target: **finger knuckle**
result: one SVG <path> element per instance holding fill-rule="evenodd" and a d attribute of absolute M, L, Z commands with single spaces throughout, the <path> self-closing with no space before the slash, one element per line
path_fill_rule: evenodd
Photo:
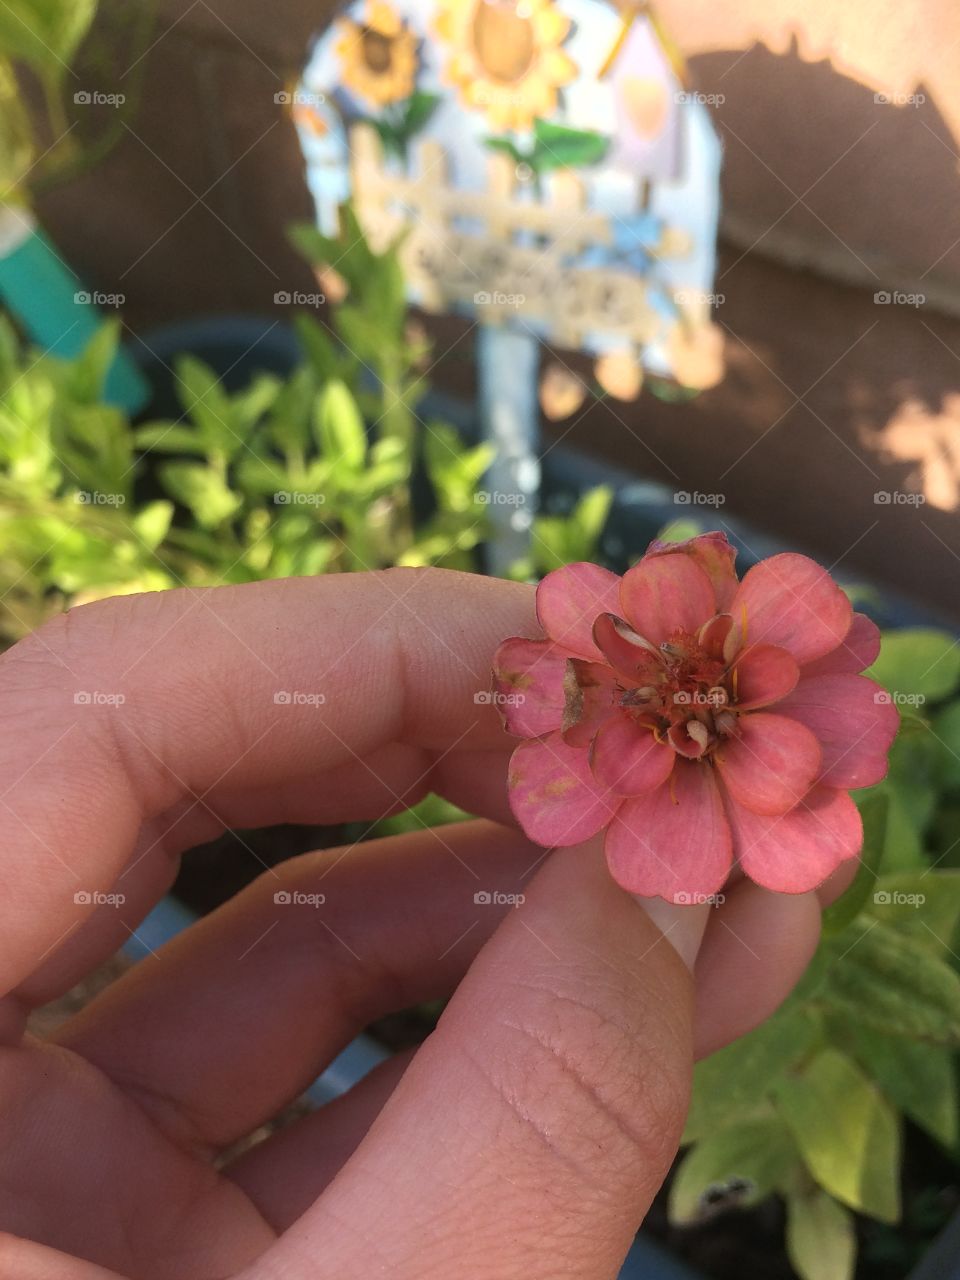
<path fill-rule="evenodd" d="M 590 1180 L 604 1186 L 662 1176 L 677 1151 L 689 1085 L 689 1065 L 683 1049 L 684 1036 L 675 1019 L 663 1016 L 663 1012 L 638 1020 L 618 981 L 584 990 L 578 983 L 565 980 L 525 984 L 517 990 L 509 1016 L 500 1016 L 509 1048 L 495 1068 L 502 1094 L 527 1126 L 535 1127 L 559 1155 Z"/>

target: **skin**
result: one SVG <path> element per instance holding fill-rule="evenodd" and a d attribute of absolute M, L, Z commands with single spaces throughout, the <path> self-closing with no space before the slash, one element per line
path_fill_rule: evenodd
<path fill-rule="evenodd" d="M 488 687 L 491 655 L 504 635 L 537 635 L 532 588 L 443 571 L 396 571 L 132 597 L 84 607 L 53 621 L 0 658 L 0 819 L 0 1040 L 0 1274 L 24 1280 L 197 1280 L 353 1277 L 592 1280 L 612 1279 L 679 1146 L 693 1061 L 755 1026 L 781 1003 L 817 945 L 819 897 L 773 895 L 741 880 L 719 908 L 653 906 L 651 912 L 612 883 L 598 841 L 546 855 L 513 828 L 504 795 L 509 749 L 494 709 L 473 699 Z M 477 822 L 293 858 L 132 970 L 45 1042 L 24 1030 L 29 1010 L 59 995 L 115 951 L 173 881 L 180 854 L 224 829 L 287 822 L 369 821 L 407 807 L 432 789 L 481 816 Z M 388 1063 L 342 1098 L 235 1159 L 217 1157 L 295 1098 L 371 1017 L 452 994 L 438 1029 L 417 1053 Z M 525 895 L 522 907 L 475 904 L 479 890 Z M 278 690 L 324 694 L 323 706 L 273 700 Z M 325 895 L 323 906 L 275 902 L 279 891 Z M 76 893 L 123 893 L 123 904 L 88 906 Z M 75 703 L 77 691 L 123 694 L 125 701 Z M 847 883 L 844 875 L 820 892 L 826 901 Z"/>

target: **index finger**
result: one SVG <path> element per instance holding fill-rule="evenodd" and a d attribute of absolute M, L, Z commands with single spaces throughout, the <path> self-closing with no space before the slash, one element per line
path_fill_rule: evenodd
<path fill-rule="evenodd" d="M 4 855 L 0 871 L 0 992 L 10 991 L 94 909 L 82 896 L 110 886 L 125 863 L 143 823 L 186 798 L 220 787 L 259 789 L 313 776 L 397 742 L 440 752 L 456 747 L 494 748 L 505 743 L 496 713 L 475 697 L 489 688 L 491 655 L 504 635 L 536 633 L 532 587 L 448 570 L 397 570 L 120 598 L 72 610 L 21 642 L 0 659 L 0 715 L 6 727 L 0 765 L 0 819 L 4 827 Z"/>

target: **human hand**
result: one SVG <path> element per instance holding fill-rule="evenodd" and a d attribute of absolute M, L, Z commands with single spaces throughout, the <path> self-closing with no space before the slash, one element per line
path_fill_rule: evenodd
<path fill-rule="evenodd" d="M 6 730 L 0 755 L 0 990 L 0 1276 L 26 1280 L 191 1280 L 338 1277 L 596 1280 L 613 1276 L 679 1145 L 693 1060 L 752 1028 L 783 1000 L 817 945 L 818 896 L 780 896 L 740 881 L 719 908 L 642 906 L 612 883 L 595 843 L 545 854 L 515 831 L 506 803 L 507 740 L 493 708 L 474 701 L 488 686 L 491 655 L 503 636 L 536 633 L 532 587 L 440 571 L 393 571 L 124 598 L 71 611 L 0 658 L 0 705 Z M 61 994 L 114 952 L 173 881 L 180 853 L 230 827 L 371 820 L 413 804 L 432 789 L 483 820 L 291 859 L 132 970 L 44 1043 L 24 1033 L 27 1011 Z M 215 1157 L 294 1099 L 361 1028 L 385 1012 L 453 994 L 437 1030 L 415 1055 L 388 1062 L 346 1095 L 219 1169 Z M 280 890 L 326 895 L 322 909 L 274 901 Z M 474 902 L 482 890 L 525 895 L 520 908 Z M 91 906 L 75 896 L 122 893 L 123 904 Z M 275 702 L 278 691 L 323 694 L 312 701 Z M 110 695 L 78 705 L 79 691 Z"/>

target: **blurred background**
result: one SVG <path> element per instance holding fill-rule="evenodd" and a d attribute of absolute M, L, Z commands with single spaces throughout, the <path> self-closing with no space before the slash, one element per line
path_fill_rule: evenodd
<path fill-rule="evenodd" d="M 724 491 L 727 512 L 845 568 L 867 572 L 956 619 L 960 612 L 957 506 L 960 501 L 960 87 L 960 13 L 945 3 L 807 4 L 750 0 L 722 8 L 702 0 L 665 0 L 658 12 L 687 59 L 696 88 L 717 100 L 709 109 L 724 146 L 716 321 L 724 336 L 726 377 L 687 405 L 666 404 L 648 395 L 626 406 L 608 402 L 551 429 L 564 440 L 679 490 Z M 273 303 L 275 291 L 316 288 L 309 269 L 285 239 L 288 222 L 313 216 L 297 138 L 273 98 L 299 76 L 309 43 L 331 10 L 290 0 L 265 7 L 250 0 L 156 0 L 155 24 L 144 46 L 90 69 L 80 48 L 73 87 L 137 87 L 140 103 L 102 164 L 37 198 L 41 219 L 81 278 L 106 293 L 124 293 L 123 321 L 140 336 L 161 322 L 214 313 L 252 313 L 283 320 Z M 445 326 L 431 380 L 469 397 L 472 389 L 471 339 Z M 104 0 L 94 26 L 108 37 L 130 19 L 119 0 Z M 877 491 L 920 493 L 926 503 L 877 509 Z M 875 297 L 899 292 L 923 303 L 877 303 Z"/>

